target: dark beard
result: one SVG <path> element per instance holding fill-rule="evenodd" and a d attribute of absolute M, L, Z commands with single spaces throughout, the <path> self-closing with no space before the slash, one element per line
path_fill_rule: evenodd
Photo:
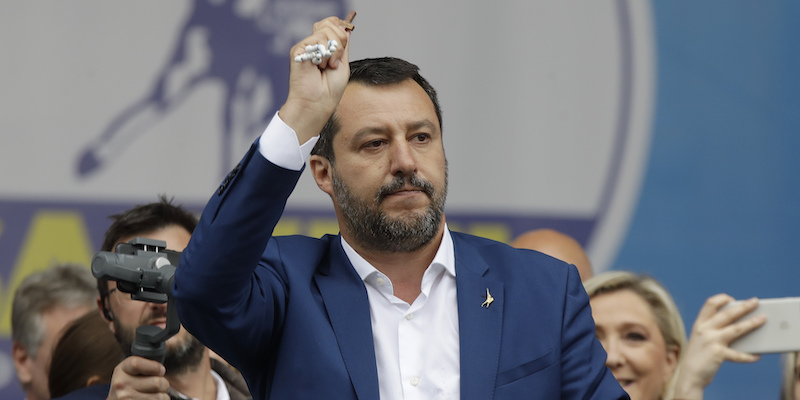
<path fill-rule="evenodd" d="M 184 340 L 178 343 L 171 343 L 167 345 L 167 350 L 164 363 L 167 375 L 174 375 L 196 369 L 200 364 L 203 358 L 204 346 L 201 342 L 192 335 L 188 335 Z M 131 356 L 131 347 L 135 339 L 135 331 L 127 329 L 121 326 L 117 319 L 114 319 L 115 333 L 116 338 L 126 356 Z"/>
<path fill-rule="evenodd" d="M 167 375 L 175 375 L 190 371 L 196 370 L 202 361 L 205 348 L 201 342 L 190 334 L 186 339 L 171 348 L 168 344 L 164 364 Z"/>
<path fill-rule="evenodd" d="M 397 253 L 408 253 L 418 250 L 433 240 L 443 219 L 447 187 L 447 168 L 446 166 L 445 188 L 438 194 L 432 184 L 413 175 L 406 177 L 399 176 L 390 183 L 382 187 L 371 201 L 356 198 L 351 191 L 337 176 L 334 169 L 332 176 L 333 189 L 345 223 L 357 243 L 365 249 Z M 387 196 L 403 187 L 406 182 L 425 193 L 431 201 L 425 212 L 400 219 L 392 219 L 378 208 Z"/>

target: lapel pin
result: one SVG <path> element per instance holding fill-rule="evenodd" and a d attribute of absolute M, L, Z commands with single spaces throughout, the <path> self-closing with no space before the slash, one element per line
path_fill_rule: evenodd
<path fill-rule="evenodd" d="M 481 307 L 483 307 L 487 308 L 493 303 L 494 299 L 490 293 L 488 287 L 486 290 L 486 299 L 481 305 Z"/>

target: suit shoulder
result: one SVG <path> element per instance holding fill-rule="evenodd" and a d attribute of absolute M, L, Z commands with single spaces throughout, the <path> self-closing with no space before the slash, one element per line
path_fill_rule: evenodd
<path fill-rule="evenodd" d="M 320 238 L 315 238 L 302 235 L 289 235 L 285 236 L 273 236 L 269 241 L 265 253 L 272 251 L 280 253 L 282 258 L 299 259 L 318 259 L 324 256 L 330 249 L 332 243 L 336 237 L 335 235 L 326 235 Z"/>
<path fill-rule="evenodd" d="M 568 272 L 569 264 L 540 252 L 526 249 L 519 249 L 498 241 L 463 233 L 451 232 L 457 255 L 460 247 L 462 250 L 466 247 L 473 249 L 492 269 L 498 269 L 507 273 L 518 274 L 551 275 L 553 278 L 564 279 Z"/>

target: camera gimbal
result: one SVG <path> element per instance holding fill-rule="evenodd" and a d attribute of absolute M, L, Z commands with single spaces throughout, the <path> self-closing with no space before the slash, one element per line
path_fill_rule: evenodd
<path fill-rule="evenodd" d="M 117 282 L 117 289 L 122 292 L 131 294 L 131 299 L 162 304 L 167 302 L 166 328 L 161 330 L 158 326 L 144 325 L 137 328 L 135 340 L 131 347 L 132 354 L 155 360 L 163 363 L 166 352 L 165 342 L 180 330 L 180 323 L 171 291 L 175 269 L 179 262 L 180 252 L 166 250 L 166 242 L 136 237 L 127 243 L 118 244 L 115 252 L 99 251 L 93 258 L 91 268 L 94 277 L 98 279 L 103 278 Z"/>

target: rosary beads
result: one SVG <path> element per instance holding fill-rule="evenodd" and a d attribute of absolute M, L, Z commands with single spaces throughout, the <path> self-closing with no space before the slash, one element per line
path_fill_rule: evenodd
<path fill-rule="evenodd" d="M 337 50 L 338 44 L 336 40 L 329 40 L 326 48 L 323 44 L 309 45 L 305 46 L 305 53 L 299 55 L 294 58 L 294 61 L 300 63 L 309 60 L 316 65 L 320 65 L 323 59 L 330 58 L 333 53 Z"/>

